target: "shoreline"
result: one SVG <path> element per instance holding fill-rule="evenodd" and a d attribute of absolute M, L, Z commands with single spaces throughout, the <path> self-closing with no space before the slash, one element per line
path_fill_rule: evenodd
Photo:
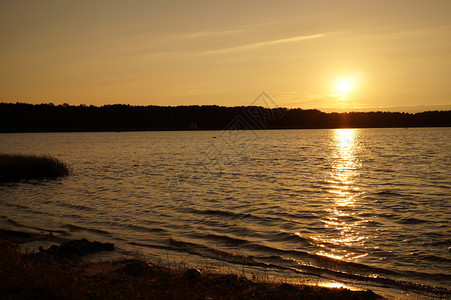
<path fill-rule="evenodd" d="M 279 107 L 260 99 L 264 101 L 253 102 L 250 106 L 237 106 L 231 107 L 212 105 L 169 106 L 132 106 L 123 104 L 105 105 L 101 106 L 67 105 L 14 103 L 0 103 L 0 131 L 94 131 L 156 130 L 174 130 L 237 129 L 264 129 L 277 128 L 281 129 L 318 128 L 340 128 L 419 127 L 451 126 L 450 120 L 451 110 L 428 111 L 413 113 L 380 111 L 358 112 L 323 112 L 317 109 L 307 109 Z"/>
<path fill-rule="evenodd" d="M 158 128 L 154 129 L 150 128 L 122 128 L 104 129 L 100 128 L 92 129 L 81 129 L 77 128 L 71 129 L 47 129 L 43 128 L 33 129 L 8 130 L 0 129 L 1 134 L 33 133 L 105 133 L 138 132 L 175 132 L 179 131 L 188 132 L 202 132 L 225 131 L 237 130 L 234 128 L 230 128 L 226 129 L 218 127 L 218 128 L 193 129 L 187 128 Z M 349 126 L 317 127 L 279 127 L 257 128 L 241 128 L 240 131 L 266 131 L 303 130 L 319 130 L 342 129 L 407 129 L 436 128 L 450 128 L 451 125 L 422 125 L 404 126 L 400 125 L 398 126 Z"/>
<path fill-rule="evenodd" d="M 87 298 L 92 299 L 121 298 L 132 299 L 136 298 L 153 299 L 167 298 L 174 299 L 291 299 L 385 299 L 369 290 L 365 291 L 354 291 L 344 288 L 335 288 L 288 283 L 283 281 L 277 282 L 267 282 L 247 279 L 239 274 L 200 272 L 196 269 L 188 269 L 184 266 L 173 268 L 149 262 L 143 259 L 122 258 L 109 261 L 88 261 L 83 257 L 94 253 L 114 250 L 114 244 L 89 241 L 85 239 L 79 240 L 64 239 L 53 234 L 42 234 L 4 229 L 0 229 L 0 248 L 3 254 L 0 258 L 0 294 L 2 298 L 17 299 L 31 298 L 35 299 L 54 298 L 74 299 Z M 53 244 L 45 249 L 41 247 L 37 253 L 24 254 L 19 251 L 21 245 L 38 241 Z"/>

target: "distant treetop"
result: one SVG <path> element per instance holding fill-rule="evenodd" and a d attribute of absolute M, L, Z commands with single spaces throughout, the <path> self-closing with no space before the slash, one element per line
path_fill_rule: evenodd
<path fill-rule="evenodd" d="M 313 128 L 364 128 L 387 127 L 434 127 L 451 126 L 451 111 L 429 111 L 420 113 L 372 112 L 327 113 L 314 109 L 305 110 L 298 108 L 268 108 L 257 106 L 224 107 L 215 105 L 167 106 L 134 106 L 123 104 L 105 105 L 100 107 L 83 105 L 73 106 L 68 104 L 56 105 L 52 103 L 42 104 L 10 103 L 0 103 L 0 132 L 72 131 L 109 131 L 132 130 L 196 130 L 247 129 L 290 129 Z"/>

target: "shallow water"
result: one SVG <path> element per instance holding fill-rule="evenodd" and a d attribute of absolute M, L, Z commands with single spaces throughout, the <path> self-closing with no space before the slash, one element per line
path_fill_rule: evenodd
<path fill-rule="evenodd" d="M 124 251 L 138 251 L 144 255 L 163 260 L 175 254 L 189 261 L 200 263 L 206 259 L 211 268 L 220 266 L 237 270 L 245 268 L 290 277 L 311 275 L 319 280 L 336 280 L 351 285 L 405 289 L 417 289 L 422 293 L 434 286 L 451 288 L 451 128 L 410 128 L 406 129 L 358 129 L 312 130 L 154 132 L 0 134 L 0 152 L 15 153 L 48 154 L 60 158 L 72 166 L 74 175 L 57 180 L 40 180 L 0 185 L 0 226 L 53 230 L 69 236 L 87 236 L 115 242 Z"/>

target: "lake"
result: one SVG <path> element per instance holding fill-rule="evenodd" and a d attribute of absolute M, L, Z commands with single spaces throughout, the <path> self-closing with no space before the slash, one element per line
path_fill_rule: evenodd
<path fill-rule="evenodd" d="M 0 184 L 0 227 L 53 231 L 72 238 L 82 237 L 115 243 L 123 254 L 132 255 L 137 253 L 155 261 L 183 261 L 208 270 L 243 272 L 271 280 L 286 278 L 300 278 L 304 281 L 392 291 L 415 290 L 415 297 L 435 296 L 433 287 L 451 288 L 451 128 L 394 128 L 379 129 L 263 130 L 66 133 L 36 133 L 0 134 L 0 153 L 48 154 L 61 159 L 72 167 L 73 175 L 56 180 L 37 180 L 25 182 Z"/>

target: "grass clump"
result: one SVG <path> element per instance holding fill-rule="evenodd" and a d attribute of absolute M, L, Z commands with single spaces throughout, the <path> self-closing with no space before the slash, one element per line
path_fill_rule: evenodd
<path fill-rule="evenodd" d="M 70 171 L 68 166 L 63 162 L 51 156 L 22 155 L 6 154 L 0 154 L 0 182 L 15 181 L 25 179 L 50 178 L 55 178 L 68 175 Z"/>

